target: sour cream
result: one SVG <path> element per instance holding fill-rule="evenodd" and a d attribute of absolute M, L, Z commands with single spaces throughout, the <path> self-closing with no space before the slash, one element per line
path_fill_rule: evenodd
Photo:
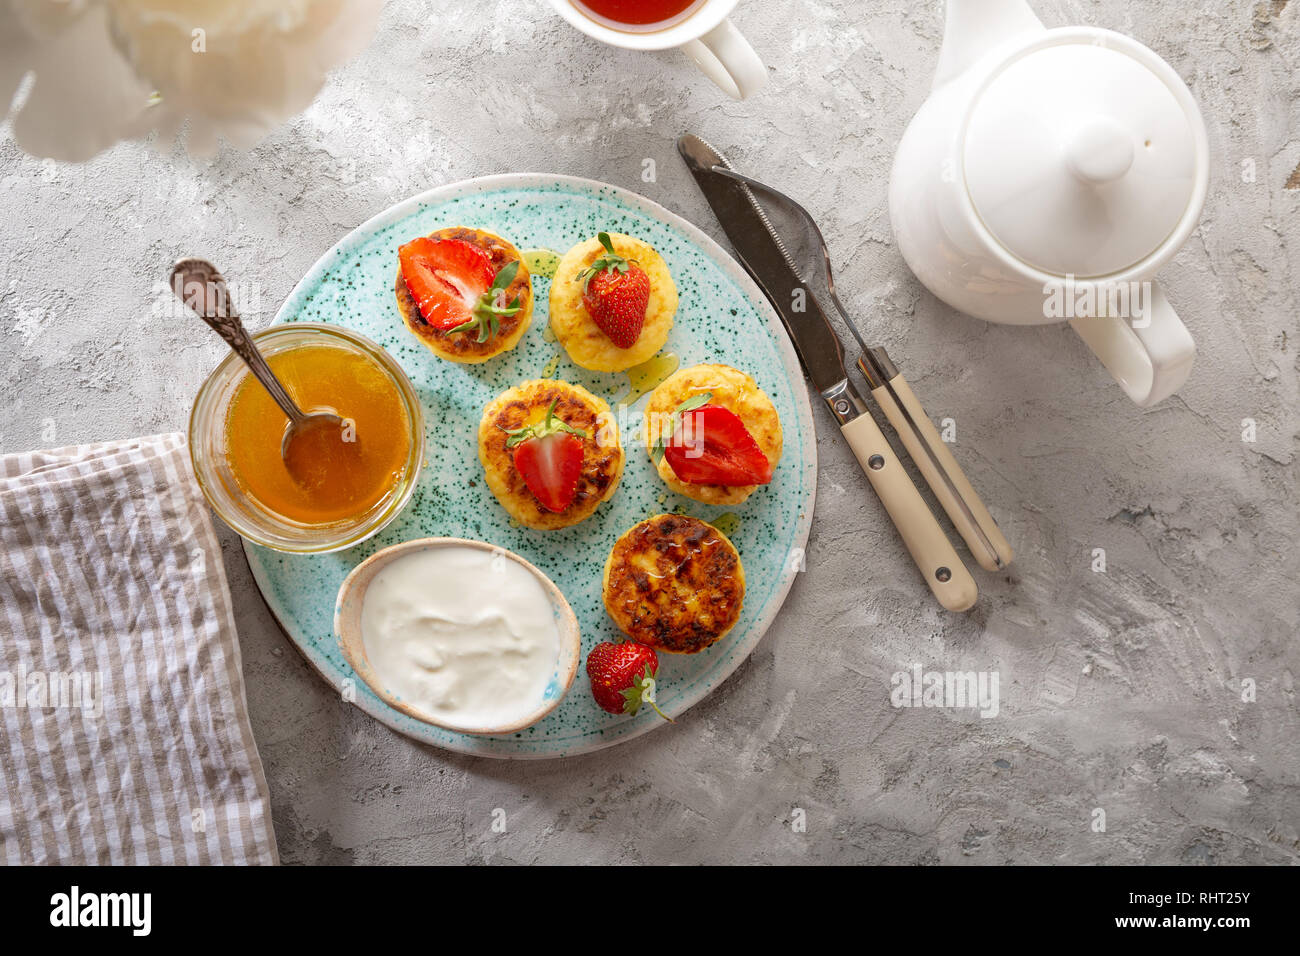
<path fill-rule="evenodd" d="M 366 589 L 360 614 L 361 636 L 368 662 L 384 688 L 414 709 L 442 723 L 468 728 L 496 728 L 516 723 L 536 711 L 550 697 L 563 692 L 552 684 L 560 652 L 560 629 L 550 597 L 540 581 L 527 568 L 505 555 L 466 546 L 453 545 L 414 552 L 392 560 L 373 577 Z"/>

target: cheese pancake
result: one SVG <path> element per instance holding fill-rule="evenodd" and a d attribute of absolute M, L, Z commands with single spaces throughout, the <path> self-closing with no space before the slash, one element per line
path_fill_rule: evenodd
<path fill-rule="evenodd" d="M 723 364 L 701 364 L 677 371 L 651 393 L 645 409 L 643 439 L 660 476 L 672 490 L 695 500 L 714 505 L 734 505 L 744 502 L 760 485 L 728 486 L 686 482 L 679 479 L 666 459 L 656 461 L 655 447 L 662 431 L 666 440 L 677 425 L 672 413 L 688 398 L 703 393 L 711 393 L 709 404 L 725 407 L 739 417 L 774 469 L 782 453 L 783 432 L 779 417 L 771 400 L 746 373 Z"/>
<path fill-rule="evenodd" d="M 529 528 L 551 530 L 572 526 L 592 515 L 600 503 L 612 497 L 620 481 L 624 464 L 624 452 L 619 443 L 617 424 L 606 402 L 578 385 L 547 379 L 526 381 L 504 392 L 485 407 L 478 432 L 478 450 L 488 486 L 510 516 Z M 564 512 L 547 511 L 528 488 L 514 463 L 513 450 L 506 448 L 507 432 L 543 421 L 553 400 L 555 404 L 555 415 L 569 425 L 583 431 L 583 460 L 575 497 Z"/>
<path fill-rule="evenodd" d="M 631 640 L 670 653 L 696 653 L 715 643 L 732 629 L 742 610 L 746 582 L 738 551 L 725 535 L 712 526 L 693 517 L 663 513 L 639 523 L 619 538 L 610 554 L 604 572 L 603 593 L 605 606 L 612 619 Z"/>
<path fill-rule="evenodd" d="M 590 317 L 582 300 L 584 283 L 581 273 L 605 252 L 598 238 L 594 237 L 574 246 L 561 258 L 551 285 L 549 297 L 550 327 L 574 363 L 585 369 L 606 372 L 622 371 L 647 361 L 661 349 L 666 341 L 678 306 L 677 291 L 666 264 L 652 246 L 636 238 L 618 233 L 607 233 L 616 253 L 635 262 L 645 272 L 651 286 L 644 324 L 639 336 L 631 347 L 624 349 L 615 345 Z"/>
<path fill-rule="evenodd" d="M 428 237 L 435 240 L 458 239 L 473 245 L 487 253 L 496 272 L 514 259 L 520 263 L 517 273 L 505 292 L 504 302 L 510 302 L 518 295 L 520 311 L 513 315 L 500 315 L 498 333 L 480 344 L 474 331 L 450 333 L 438 330 L 424 320 L 414 297 L 409 290 L 399 266 L 394 286 L 399 311 L 407 328 L 428 348 L 439 357 L 463 364 L 475 364 L 484 362 L 516 346 L 530 325 L 533 307 L 533 296 L 530 274 L 517 249 L 507 240 L 490 232 L 463 227 L 451 227 L 433 231 Z"/>

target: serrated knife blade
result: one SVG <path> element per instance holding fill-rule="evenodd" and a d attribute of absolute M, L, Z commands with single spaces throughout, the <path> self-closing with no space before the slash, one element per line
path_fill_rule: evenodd
<path fill-rule="evenodd" d="M 713 172 L 713 166 L 731 168 L 721 154 L 701 138 L 688 134 L 678 140 L 678 149 L 736 252 L 742 265 L 764 292 L 784 324 L 810 380 L 826 401 L 843 403 L 830 406 L 840 421 L 850 420 L 865 411 L 865 405 L 848 381 L 841 341 L 810 288 L 800 276 L 766 214 L 745 184 Z"/>

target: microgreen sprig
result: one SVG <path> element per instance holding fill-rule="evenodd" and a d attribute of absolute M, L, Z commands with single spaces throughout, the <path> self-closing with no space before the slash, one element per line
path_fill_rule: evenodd
<path fill-rule="evenodd" d="M 639 676 L 632 678 L 632 685 L 623 691 L 623 713 L 635 717 L 642 704 L 649 704 L 659 716 L 669 723 L 677 723 L 661 710 L 655 700 L 655 686 L 654 671 L 650 671 L 650 665 L 646 662 L 646 670 Z"/>
<path fill-rule="evenodd" d="M 676 723 L 673 719 L 669 717 L 661 710 L 656 701 L 656 680 L 650 664 L 646 662 L 643 674 L 634 677 L 630 686 L 621 692 L 624 699 L 624 713 L 633 716 L 637 714 L 642 704 L 648 704 L 660 716 L 670 723 Z"/>
<path fill-rule="evenodd" d="M 583 290 L 586 291 L 592 278 L 604 271 L 613 271 L 619 273 L 627 273 L 629 268 L 629 260 L 615 252 L 609 234 L 605 232 L 600 232 L 597 237 L 605 252 L 579 273 L 579 278 L 583 279 Z"/>
<path fill-rule="evenodd" d="M 570 425 L 554 414 L 558 400 L 558 396 L 551 401 L 543 421 L 514 429 L 506 429 L 498 425 L 507 435 L 506 447 L 511 448 L 531 438 L 543 438 L 549 435 L 563 432 L 582 438 L 588 437 L 585 431 Z"/>
<path fill-rule="evenodd" d="M 519 268 L 519 260 L 513 260 L 498 270 L 491 287 L 479 299 L 472 310 L 472 318 L 448 331 L 448 334 L 477 330 L 476 342 L 483 343 L 499 334 L 500 316 L 513 316 L 521 310 L 520 299 L 518 295 L 507 305 L 500 305 L 504 292 L 514 280 Z"/>
<path fill-rule="evenodd" d="M 683 414 L 701 407 L 709 403 L 713 397 L 712 392 L 703 392 L 690 397 L 678 405 L 670 415 L 666 424 L 670 426 L 665 429 L 661 428 L 651 456 L 657 465 L 663 462 L 665 447 L 676 430 L 678 418 Z"/>

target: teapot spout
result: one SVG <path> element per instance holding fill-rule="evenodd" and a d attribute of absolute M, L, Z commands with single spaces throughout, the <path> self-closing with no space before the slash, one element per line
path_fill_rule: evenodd
<path fill-rule="evenodd" d="M 933 86 L 937 88 L 961 74 L 992 48 L 1020 34 L 1042 32 L 1046 29 L 1024 0 L 948 0 L 943 42 Z"/>

